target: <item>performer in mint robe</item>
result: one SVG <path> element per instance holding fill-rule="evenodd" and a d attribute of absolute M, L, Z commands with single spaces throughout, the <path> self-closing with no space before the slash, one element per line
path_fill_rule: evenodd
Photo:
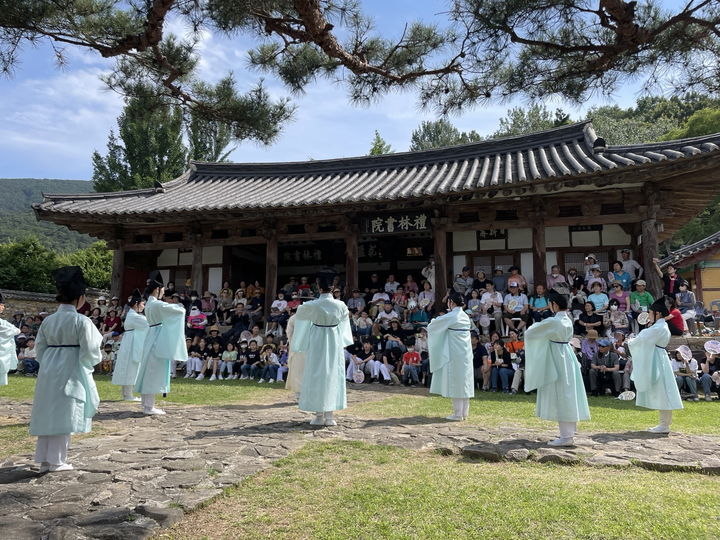
<path fill-rule="evenodd" d="M 93 378 L 93 369 L 101 360 L 100 348 L 102 336 L 89 318 L 77 312 L 77 308 L 85 304 L 86 285 L 80 268 L 76 266 L 61 267 L 53 272 L 58 292 L 56 299 L 60 304 L 56 312 L 45 319 L 39 328 L 36 340 L 36 359 L 40 366 L 36 384 L 30 423 L 30 434 L 38 437 L 35 456 L 35 461 L 41 464 L 40 472 L 54 472 L 74 469 L 71 464 L 66 463 L 71 434 L 91 432 L 92 418 L 97 411 L 100 401 Z"/>
<path fill-rule="evenodd" d="M 528 392 L 537 388 L 536 415 L 541 418 L 559 422 L 560 437 L 547 443 L 552 446 L 573 446 L 578 421 L 591 419 L 579 363 L 573 348 L 569 343 L 573 336 L 573 320 L 567 311 L 568 303 L 567 298 L 551 290 L 547 297 L 555 316 L 533 324 L 525 333 L 525 390 Z"/>
<path fill-rule="evenodd" d="M 432 320 L 427 327 L 430 370 L 432 374 L 430 393 L 438 394 L 453 399 L 453 414 L 446 419 L 457 421 L 465 420 L 469 414 L 470 398 L 474 397 L 474 382 L 473 355 L 470 334 L 473 324 L 462 308 L 464 304 L 462 296 L 458 293 L 452 293 L 447 301 L 449 312 Z"/>
<path fill-rule="evenodd" d="M 334 299 L 330 293 L 330 287 L 321 279 L 319 285 L 321 294 L 319 299 L 300 305 L 295 316 L 295 326 L 292 338 L 292 348 L 295 353 L 305 353 L 305 357 L 299 401 L 299 408 L 304 411 L 315 412 L 316 416 L 309 424 L 332 426 L 336 425 L 332 411 L 346 409 L 345 366 L 344 348 L 354 343 L 346 303 Z"/>
<path fill-rule="evenodd" d="M 17 361 L 16 346 L 14 338 L 21 331 L 5 319 L 0 319 L 0 386 L 8 384 L 7 376 L 8 372 L 17 368 Z M 4 313 L 5 307 L 2 293 L 0 293 L 0 314 Z"/>
<path fill-rule="evenodd" d="M 631 378 L 634 382 L 636 390 L 636 406 L 660 410 L 660 424 L 647 430 L 656 433 L 669 433 L 672 419 L 672 410 L 684 408 L 681 399 L 666 347 L 671 336 L 665 317 L 669 315 L 669 308 L 666 296 L 662 297 L 652 304 L 648 311 L 651 321 L 656 321 L 652 325 L 642 330 L 636 338 L 628 341 L 633 364 Z"/>
<path fill-rule="evenodd" d="M 182 305 L 166 303 L 158 299 L 163 297 L 164 287 L 161 273 L 156 270 L 151 273 L 146 292 L 148 299 L 145 306 L 145 314 L 149 328 L 143 348 L 143 354 L 136 384 L 136 391 L 141 394 L 143 411 L 146 415 L 164 415 L 165 411 L 155 407 L 155 394 L 161 393 L 168 394 L 170 387 L 171 364 L 173 360 L 187 361 L 187 352 L 184 333 L 185 311 Z"/>
<path fill-rule="evenodd" d="M 288 340 L 288 371 L 286 383 L 286 388 L 296 394 L 298 399 L 302 388 L 302 382 L 304 370 L 305 357 L 305 353 L 297 352 L 294 344 L 295 324 L 296 314 L 293 314 L 288 320 L 286 328 L 286 333 Z"/>
<path fill-rule="evenodd" d="M 146 318 L 142 313 L 146 304 L 140 291 L 136 288 L 130 301 L 130 308 L 125 319 L 123 326 L 125 330 L 123 334 L 112 377 L 112 384 L 121 386 L 122 399 L 128 401 L 139 401 L 141 399 L 133 396 L 133 390 L 136 383 L 143 352 L 144 343 L 149 329 L 149 325 Z"/>

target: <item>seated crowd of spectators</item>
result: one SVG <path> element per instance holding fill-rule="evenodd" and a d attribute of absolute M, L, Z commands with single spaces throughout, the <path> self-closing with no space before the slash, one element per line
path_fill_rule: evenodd
<path fill-rule="evenodd" d="M 569 297 L 575 322 L 577 355 L 589 394 L 609 393 L 615 395 L 631 388 L 632 361 L 624 341 L 648 324 L 642 315 L 654 301 L 643 279 L 644 269 L 623 249 L 622 260 L 612 262 L 611 271 L 604 275 L 593 253 L 587 256 L 581 272 L 571 266 L 566 273 L 554 265 L 545 283 L 530 285 L 517 266 L 495 269 L 491 275 L 465 267 L 442 296 L 436 294 L 429 279 L 417 280 L 409 273 L 401 284 L 392 273 L 383 278 L 374 272 L 363 286 L 344 296 L 340 275 L 331 280 L 334 296 L 348 304 L 355 343 L 346 349 L 347 381 L 429 386 L 430 380 L 426 327 L 432 318 L 445 313 L 447 297 L 453 290 L 465 296 L 467 313 L 476 326 L 471 336 L 477 389 L 515 394 L 522 390 L 524 366 L 523 332 L 527 327 L 552 315 L 545 292 L 552 289 Z M 287 322 L 301 303 L 319 297 L 318 279 L 292 277 L 279 289 L 268 314 L 264 314 L 265 290 L 258 282 L 231 287 L 226 281 L 219 293 L 178 290 L 169 282 L 163 300 L 185 306 L 188 363 L 174 362 L 171 375 L 200 380 L 255 379 L 262 383 L 282 382 L 287 372 L 288 351 Z M 84 305 L 78 310 L 90 317 L 103 335 L 103 359 L 96 372 L 111 373 L 123 333 L 122 322 L 130 306 L 120 304 L 120 299 L 99 297 L 96 306 Z M 675 303 L 667 321 L 674 336 L 697 331 L 694 295 L 672 266 L 662 273 L 655 260 L 653 271 L 661 272 L 665 294 Z M 701 382 L 706 400 L 719 386 L 710 378 L 716 370 L 716 359 L 710 355 L 700 367 L 694 359 L 694 377 L 676 372 L 678 383 L 691 399 L 697 399 L 697 382 Z M 22 325 L 18 342 L 21 370 L 27 374 L 37 373 L 37 363 L 33 359 L 34 333 L 42 320 L 42 314 L 35 317 L 16 316 L 15 322 Z"/>

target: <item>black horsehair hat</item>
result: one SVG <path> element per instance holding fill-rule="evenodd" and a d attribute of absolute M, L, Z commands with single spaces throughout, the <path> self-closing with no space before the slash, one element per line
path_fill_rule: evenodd
<path fill-rule="evenodd" d="M 155 270 L 149 273 L 148 288 L 152 290 L 163 287 L 164 285 L 164 281 L 162 275 L 159 270 Z"/>
<path fill-rule="evenodd" d="M 0 292 L 0 304 L 3 304 L 4 302 L 4 298 L 2 294 L 2 292 Z"/>
<path fill-rule="evenodd" d="M 86 292 L 87 285 L 83 277 L 82 269 L 78 266 L 65 266 L 57 269 L 52 272 L 52 276 L 55 281 L 58 292 L 71 298 L 78 298 Z"/>
<path fill-rule="evenodd" d="M 668 315 L 670 310 L 670 298 L 666 296 L 662 296 L 651 305 L 650 305 L 649 309 L 655 312 L 661 313 L 664 317 Z"/>
<path fill-rule="evenodd" d="M 141 291 L 137 288 L 132 292 L 131 297 L 131 305 L 137 304 L 143 300 L 143 296 Z"/>

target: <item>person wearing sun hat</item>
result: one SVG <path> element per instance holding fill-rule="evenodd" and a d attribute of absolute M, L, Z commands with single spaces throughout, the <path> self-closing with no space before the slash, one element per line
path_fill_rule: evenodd
<path fill-rule="evenodd" d="M 122 340 L 113 372 L 112 384 L 121 386 L 122 399 L 126 401 L 140 401 L 140 398 L 134 397 L 133 392 L 137 377 L 143 352 L 144 342 L 149 329 L 149 324 L 146 318 L 142 313 L 145 305 L 144 299 L 139 289 L 134 289 L 130 301 L 130 308 L 125 319 Z"/>
<path fill-rule="evenodd" d="M 720 342 L 716 340 L 709 340 L 704 345 L 706 356 L 705 361 L 701 363 L 702 374 L 700 378 L 700 382 L 703 388 L 705 401 L 712 401 L 711 391 L 713 387 L 720 397 Z"/>
<path fill-rule="evenodd" d="M 665 319 L 669 313 L 669 303 L 667 297 L 662 297 L 650 305 L 648 312 L 649 321 L 652 325 L 640 332 L 636 338 L 628 341 L 628 345 L 633 362 L 633 370 L 631 376 L 637 390 L 636 399 L 636 406 L 660 410 L 660 421 L 658 425 L 648 430 L 654 433 L 669 433 L 672 420 L 672 410 L 684 408 L 681 399 L 668 355 L 665 349 L 670 339 L 671 334 Z"/>
<path fill-rule="evenodd" d="M 567 313 L 568 303 L 566 297 L 551 290 L 547 297 L 554 315 L 534 324 L 525 332 L 525 391 L 529 392 L 537 388 L 536 416 L 548 420 L 558 422 L 560 435 L 557 439 L 549 442 L 550 446 L 573 446 L 578 421 L 590 420 L 590 412 L 580 367 L 575 350 L 578 344 L 573 337 L 573 317 Z"/>
<path fill-rule="evenodd" d="M 56 269 L 52 274 L 58 291 L 56 299 L 59 304 L 56 312 L 45 319 L 39 329 L 36 341 L 36 360 L 40 365 L 33 402 L 30 424 L 30 434 L 38 437 L 34 461 L 41 463 L 40 472 L 51 472 L 73 470 L 72 464 L 65 463 L 72 433 L 90 433 L 92 425 L 92 418 L 97 411 L 100 401 L 93 377 L 94 366 L 101 362 L 102 357 L 100 348 L 102 336 L 89 318 L 77 312 L 77 308 L 85 303 L 86 284 L 80 266 L 67 266 Z"/>
<path fill-rule="evenodd" d="M 4 319 L 0 319 L 0 386 L 8 385 L 7 373 L 17 368 L 17 353 L 15 341 L 15 336 L 20 334 L 20 329 Z M 0 315 L 4 312 L 5 308 L 3 295 L 0 291 Z"/>
<path fill-rule="evenodd" d="M 145 307 L 145 314 L 149 327 L 148 334 L 144 342 L 142 359 L 136 384 L 136 392 L 141 393 L 143 412 L 147 415 L 164 415 L 164 411 L 155 407 L 155 394 L 169 392 L 170 384 L 171 364 L 173 360 L 187 362 L 187 349 L 185 345 L 184 327 L 185 311 L 182 305 L 167 303 L 157 299 L 162 297 L 164 287 L 162 275 L 156 270 L 150 274 L 145 294 L 147 301 Z"/>
<path fill-rule="evenodd" d="M 697 394 L 697 378 L 698 363 L 693 357 L 692 352 L 687 345 L 681 345 L 675 349 L 671 355 L 671 365 L 679 390 L 682 394 L 683 388 L 687 388 L 690 395 L 686 398 L 695 402 L 699 401 Z"/>

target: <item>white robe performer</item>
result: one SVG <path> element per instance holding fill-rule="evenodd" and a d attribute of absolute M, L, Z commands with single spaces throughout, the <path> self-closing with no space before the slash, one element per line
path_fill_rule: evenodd
<path fill-rule="evenodd" d="M 302 387 L 302 383 L 305 361 L 305 353 L 296 351 L 294 345 L 294 340 L 296 316 L 294 313 L 287 322 L 286 333 L 288 340 L 288 371 L 286 385 L 286 389 L 296 393 L 299 397 Z"/>
<path fill-rule="evenodd" d="M 336 425 L 332 411 L 346 409 L 345 364 L 344 348 L 353 343 L 348 309 L 346 304 L 333 298 L 326 283 L 320 283 L 321 298 L 299 306 L 297 311 L 293 339 L 294 352 L 306 353 L 299 402 L 299 408 L 304 411 L 315 412 L 316 416 L 310 423 L 314 425 Z"/>
<path fill-rule="evenodd" d="M 660 424 L 647 430 L 656 433 L 669 433 L 672 420 L 672 410 L 684 408 L 683 406 L 668 354 L 665 348 L 670 340 L 671 335 L 666 321 L 663 317 L 668 315 L 669 311 L 665 299 L 661 298 L 649 307 L 650 316 L 655 320 L 653 325 L 642 330 L 636 338 L 628 341 L 633 364 L 633 368 L 631 376 L 637 390 L 636 405 L 642 407 L 660 410 Z"/>
<path fill-rule="evenodd" d="M 132 296 L 131 305 L 124 322 L 124 332 L 121 341 L 112 377 L 112 384 L 121 386 L 122 399 L 128 401 L 140 401 L 140 398 L 133 397 L 133 390 L 136 383 L 143 352 L 144 343 L 149 329 L 149 324 L 145 316 L 141 314 L 145 303 L 139 290 L 135 289 Z"/>
<path fill-rule="evenodd" d="M 159 271 L 153 271 L 150 275 L 149 285 L 147 289 L 148 297 L 145 307 L 145 314 L 149 327 L 148 333 L 143 348 L 143 355 L 136 385 L 136 391 L 141 394 L 143 411 L 147 415 L 164 415 L 164 411 L 155 407 L 155 394 L 161 393 L 168 394 L 170 387 L 171 364 L 173 360 L 187 361 L 187 350 L 185 345 L 184 326 L 185 311 L 182 305 L 176 304 L 170 304 L 157 299 L 163 295 L 163 281 Z"/>
<path fill-rule="evenodd" d="M 14 338 L 21 331 L 5 319 L 0 319 L 0 386 L 7 385 L 8 381 L 7 376 L 8 372 L 17 368 L 17 363 L 16 344 Z M 0 315 L 5 309 L 3 296 L 0 292 Z"/>
<path fill-rule="evenodd" d="M 101 361 L 101 335 L 89 318 L 77 313 L 77 307 L 85 302 L 85 285 L 80 267 L 63 267 L 53 273 L 58 289 L 58 299 L 61 303 L 55 313 L 47 317 L 40 326 L 36 340 L 37 360 L 40 366 L 35 390 L 30 426 L 30 434 L 38 437 L 35 459 L 41 465 L 40 472 L 71 470 L 73 466 L 65 462 L 71 434 L 91 432 L 92 417 L 96 414 L 100 402 L 93 377 L 93 367 Z"/>
<path fill-rule="evenodd" d="M 590 413 L 579 364 L 573 348 L 569 343 L 573 336 L 573 320 L 566 310 L 568 303 L 566 297 L 552 291 L 548 295 L 548 299 L 555 316 L 533 324 L 525 333 L 525 391 L 537 389 L 536 414 L 540 418 L 559 422 L 560 437 L 547 443 L 552 446 L 573 446 L 578 421 L 590 419 Z"/>
<path fill-rule="evenodd" d="M 474 384 L 473 355 L 470 337 L 470 331 L 473 325 L 469 317 L 462 309 L 463 299 L 458 293 L 453 293 L 448 300 L 449 312 L 432 320 L 428 326 L 428 347 L 431 377 L 430 393 L 438 394 L 452 399 L 454 413 L 446 419 L 457 421 L 466 420 L 469 414 L 470 398 L 474 397 Z"/>

